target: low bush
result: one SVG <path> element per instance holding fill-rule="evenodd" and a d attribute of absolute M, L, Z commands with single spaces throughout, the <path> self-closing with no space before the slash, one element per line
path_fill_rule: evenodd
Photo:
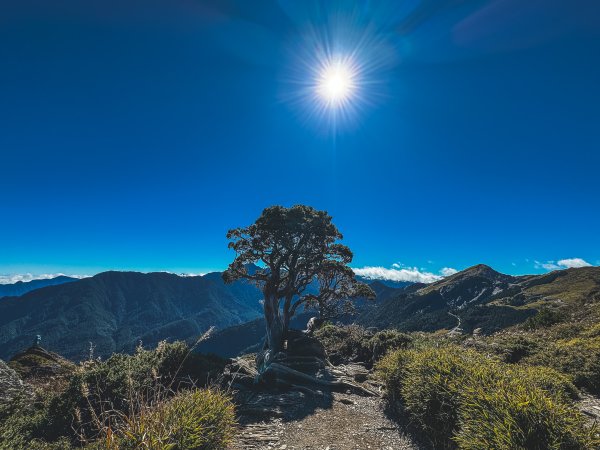
<path fill-rule="evenodd" d="M 520 335 L 514 336 L 510 335 L 505 338 L 496 342 L 492 350 L 505 362 L 514 363 L 518 363 L 524 358 L 534 353 L 538 350 L 539 346 L 538 342 L 526 336 Z"/>
<path fill-rule="evenodd" d="M 405 348 L 412 342 L 412 338 L 408 334 L 400 332 L 396 330 L 384 330 L 376 333 L 370 338 L 367 345 L 372 351 L 372 363 L 376 362 L 388 353 L 389 351 L 401 348 Z"/>
<path fill-rule="evenodd" d="M 529 329 L 535 329 L 548 327 L 561 322 L 565 321 L 565 315 L 563 312 L 552 309 L 546 307 L 539 310 L 535 315 L 528 318 L 523 324 L 524 328 Z"/>
<path fill-rule="evenodd" d="M 407 350 L 399 350 L 387 355 L 378 365 L 378 370 L 385 382 L 391 400 L 402 405 L 414 423 L 432 442 L 435 448 L 488 449 L 591 449 L 600 444 L 597 430 L 586 426 L 585 420 L 571 403 L 570 398 L 576 394 L 576 390 L 568 377 L 548 368 L 506 364 L 495 358 L 487 357 L 472 350 L 453 345 L 438 347 L 429 347 Z"/>
<path fill-rule="evenodd" d="M 233 435 L 235 423 L 234 407 L 228 397 L 215 390 L 192 390 L 182 392 L 155 407 L 144 408 L 136 415 L 123 422 L 123 426 L 105 435 L 112 438 L 116 449 L 125 450 L 133 450 L 142 448 L 156 450 L 210 450 L 226 448 Z M 110 440 L 105 438 L 100 441 Z"/>
<path fill-rule="evenodd" d="M 547 343 L 540 351 L 524 359 L 524 362 L 539 365 L 546 365 L 554 368 L 562 372 L 570 375 L 577 386 L 585 389 L 595 394 L 600 394 L 600 337 L 587 338 L 583 337 L 579 337 L 571 339 L 565 339 Z"/>
<path fill-rule="evenodd" d="M 530 450 L 565 449 L 593 449 L 600 445 L 600 441 L 594 431 L 586 428 L 585 420 L 574 407 L 553 397 L 526 380 L 510 376 L 501 376 L 497 377 L 488 375 L 489 379 L 482 382 L 467 383 L 461 393 L 460 419 L 459 428 L 453 439 L 459 449 L 470 450 L 495 449 L 526 449 Z"/>
<path fill-rule="evenodd" d="M 373 333 L 358 325 L 338 326 L 327 324 L 315 332 L 315 337 L 321 341 L 325 348 L 330 359 L 335 363 L 344 363 L 349 361 L 365 363 L 369 367 L 372 365 L 392 349 L 405 348 L 413 340 L 409 335 L 395 330 L 385 330 Z"/>
<path fill-rule="evenodd" d="M 222 373 L 226 361 L 214 356 L 206 356 L 192 353 L 184 343 L 163 343 L 153 350 L 138 349 L 134 355 L 116 354 L 104 362 L 96 360 L 86 361 L 76 368 L 63 392 L 51 392 L 37 391 L 33 399 L 27 399 L 0 413 L 0 449 L 31 449 L 34 444 L 41 448 L 51 448 L 54 442 L 67 441 L 79 445 L 83 442 L 93 442 L 105 429 L 119 427 L 143 410 L 145 405 L 163 403 L 182 389 L 205 385 Z M 5 441 L 7 446 L 2 446 Z"/>

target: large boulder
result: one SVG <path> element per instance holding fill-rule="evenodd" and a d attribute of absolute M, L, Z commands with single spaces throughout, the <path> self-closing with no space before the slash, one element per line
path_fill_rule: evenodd
<path fill-rule="evenodd" d="M 289 330 L 287 336 L 287 345 L 286 352 L 288 356 L 307 356 L 325 359 L 326 357 L 326 352 L 322 343 L 317 339 L 306 334 L 305 332 L 297 330 Z"/>

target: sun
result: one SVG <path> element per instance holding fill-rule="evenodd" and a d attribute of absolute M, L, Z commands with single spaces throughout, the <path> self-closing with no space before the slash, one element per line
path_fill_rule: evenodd
<path fill-rule="evenodd" d="M 356 89 L 356 76 L 350 64 L 339 61 L 335 61 L 323 67 L 319 74 L 317 82 L 317 91 L 321 98 L 330 106 L 337 106 L 346 102 L 352 97 Z"/>

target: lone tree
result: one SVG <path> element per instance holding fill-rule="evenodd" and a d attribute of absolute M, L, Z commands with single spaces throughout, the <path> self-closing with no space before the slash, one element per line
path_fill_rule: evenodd
<path fill-rule="evenodd" d="M 352 270 L 348 265 L 354 256 L 348 247 L 337 242 L 343 238 L 327 213 L 304 205 L 297 205 L 290 208 L 274 206 L 265 209 L 255 223 L 249 226 L 233 229 L 228 232 L 229 247 L 235 251 L 236 257 L 222 276 L 226 283 L 241 279 L 249 280 L 261 288 L 264 296 L 264 311 L 266 323 L 267 349 L 276 352 L 282 350 L 291 319 L 302 305 L 318 308 L 321 318 L 333 317 L 345 309 L 351 299 L 359 297 L 374 298 L 374 293 L 368 286 L 357 281 Z"/>

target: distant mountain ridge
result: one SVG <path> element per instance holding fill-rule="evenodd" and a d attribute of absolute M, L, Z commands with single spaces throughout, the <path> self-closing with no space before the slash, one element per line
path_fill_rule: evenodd
<path fill-rule="evenodd" d="M 513 276 L 502 274 L 485 265 L 476 265 L 436 282 L 424 286 L 419 289 L 408 289 L 396 297 L 386 299 L 377 308 L 369 310 L 358 321 L 367 326 L 388 327 L 397 328 L 404 331 L 434 331 L 442 329 L 451 329 L 456 326 L 457 314 L 461 319 L 461 327 L 467 332 L 472 332 L 476 328 L 481 328 L 484 333 L 491 333 L 522 322 L 542 308 L 549 308 L 586 301 L 600 297 L 600 267 L 590 267 L 562 270 L 540 275 Z"/>
<path fill-rule="evenodd" d="M 116 351 L 132 351 L 140 341 L 146 345 L 154 345 L 162 339 L 189 339 L 199 336 L 211 326 L 222 328 L 250 321 L 260 316 L 262 308 L 259 302 L 263 295 L 254 285 L 241 281 L 226 286 L 219 273 L 208 274 L 204 276 L 184 277 L 167 273 L 105 272 L 89 278 L 31 291 L 20 297 L 5 297 L 0 302 L 0 358 L 7 359 L 27 347 L 37 334 L 41 335 L 43 347 L 74 360 L 85 358 L 89 353 L 90 341 L 94 347 L 94 355 L 105 357 Z"/>
<path fill-rule="evenodd" d="M 409 283 L 403 288 L 393 288 L 378 280 L 368 283 L 378 296 L 375 302 L 359 302 L 357 315 L 344 321 L 378 329 L 393 328 L 405 331 L 424 331 L 453 330 L 470 333 L 477 328 L 481 328 L 481 332 L 488 334 L 523 322 L 543 308 L 553 308 L 571 305 L 576 309 L 581 309 L 581 305 L 600 301 L 600 267 L 589 267 L 557 271 L 542 275 L 511 276 L 500 273 L 488 266 L 481 264 L 469 268 L 431 284 Z M 250 349 L 254 351 L 264 335 L 264 320 L 258 320 L 219 331 L 199 346 L 198 351 L 212 352 L 231 357 Z M 308 315 L 299 321 L 302 327 Z"/>
<path fill-rule="evenodd" d="M 219 330 L 197 347 L 197 352 L 214 353 L 224 357 L 233 357 L 248 352 L 256 352 L 259 348 L 265 335 L 265 319 L 261 317 L 253 321 L 232 327 Z M 348 324 L 358 320 L 370 311 L 375 310 L 386 300 L 397 296 L 406 291 L 425 286 L 424 284 L 407 282 L 393 282 L 387 283 L 382 280 L 371 280 L 358 277 L 360 281 L 367 283 L 372 288 L 376 295 L 376 300 L 358 299 L 354 303 L 357 315 L 347 315 L 339 318 L 338 321 Z M 316 310 L 302 310 L 292 318 L 291 327 L 297 329 L 305 329 L 310 318 L 317 315 Z"/>
<path fill-rule="evenodd" d="M 14 283 L 6 284 L 0 284 L 0 297 L 15 296 L 20 296 L 34 290 L 49 286 L 58 285 L 70 282 L 77 281 L 79 278 L 70 277 L 61 275 L 53 278 L 43 279 L 37 279 L 26 282 L 22 281 L 18 281 Z"/>
<path fill-rule="evenodd" d="M 42 345 L 49 350 L 75 360 L 87 357 L 91 341 L 96 355 L 105 357 L 116 351 L 132 352 L 140 341 L 145 345 L 153 345 L 163 339 L 192 341 L 213 325 L 218 328 L 213 338 L 201 344 L 199 350 L 232 356 L 245 349 L 256 348 L 263 336 L 261 292 L 255 285 L 241 281 L 226 286 L 222 280 L 220 271 L 192 278 L 166 273 L 106 272 L 93 277 L 31 291 L 20 297 L 5 297 L 0 302 L 0 358 L 7 359 L 29 346 L 37 334 L 42 335 Z M 344 319 L 367 327 L 394 328 L 406 331 L 432 331 L 457 329 L 469 333 L 478 328 L 487 334 L 521 323 L 543 308 L 560 308 L 570 304 L 575 308 L 600 299 L 600 267 L 587 267 L 557 271 L 542 275 L 513 276 L 502 274 L 485 265 L 477 265 L 430 284 L 406 283 L 403 287 L 378 280 L 365 280 L 377 294 L 376 301 L 358 300 L 358 315 Z M 313 312 L 309 310 L 296 319 L 294 326 L 303 328 Z"/>

